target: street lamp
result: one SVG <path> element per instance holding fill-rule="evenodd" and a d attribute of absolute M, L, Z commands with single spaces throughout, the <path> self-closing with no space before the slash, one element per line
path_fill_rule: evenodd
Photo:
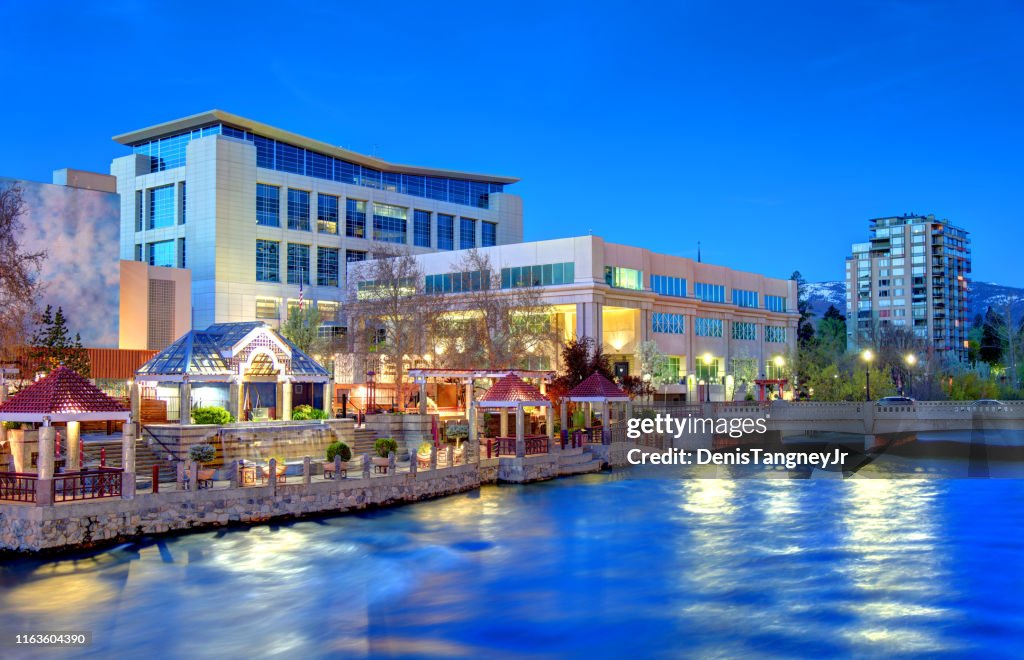
<path fill-rule="evenodd" d="M 714 362 L 714 356 L 709 352 L 705 352 L 701 357 L 701 359 L 706 368 L 705 370 L 706 374 L 705 399 L 706 402 L 710 402 L 710 394 L 711 374 L 710 367 Z"/>
<path fill-rule="evenodd" d="M 874 358 L 874 353 L 869 349 L 865 349 L 861 354 L 861 358 L 865 361 L 866 385 L 866 390 L 865 401 L 870 401 L 870 366 L 871 362 Z"/>
<path fill-rule="evenodd" d="M 911 396 L 913 375 L 912 368 L 916 365 L 917 359 L 916 355 L 912 353 L 909 353 L 903 357 L 907 366 L 908 378 L 907 396 Z"/>
<path fill-rule="evenodd" d="M 782 369 L 785 365 L 786 361 L 783 355 L 776 355 L 772 361 L 776 369 L 775 377 L 778 381 L 782 380 Z M 783 400 L 783 386 L 781 381 L 778 388 L 778 396 L 779 400 Z M 795 392 L 794 397 L 795 399 Z"/>

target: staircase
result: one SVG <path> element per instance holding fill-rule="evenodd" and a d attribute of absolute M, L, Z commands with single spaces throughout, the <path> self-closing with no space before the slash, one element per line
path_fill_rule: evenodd
<path fill-rule="evenodd" d="M 377 438 L 376 432 L 365 428 L 356 427 L 354 431 L 354 436 L 351 449 L 353 457 L 366 453 L 371 456 L 375 456 L 374 444 Z"/>
<path fill-rule="evenodd" d="M 558 453 L 559 475 L 567 475 L 580 474 L 600 471 L 602 468 L 602 463 L 592 455 L 588 449 L 584 447 L 579 447 L 575 448 L 567 448 Z"/>
<path fill-rule="evenodd" d="M 159 465 L 161 483 L 172 482 L 176 480 L 175 466 L 172 462 L 166 460 L 151 448 L 146 440 L 139 438 L 136 442 L 136 472 L 140 481 L 151 479 L 153 465 Z M 104 449 L 107 467 L 122 467 L 121 440 L 104 440 L 97 441 L 83 442 L 85 465 L 99 465 Z"/>

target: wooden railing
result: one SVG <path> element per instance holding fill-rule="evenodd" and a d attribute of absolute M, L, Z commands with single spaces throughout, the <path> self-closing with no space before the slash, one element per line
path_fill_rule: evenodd
<path fill-rule="evenodd" d="M 34 503 L 36 499 L 37 474 L 9 472 L 0 472 L 0 500 L 5 501 Z"/>
<path fill-rule="evenodd" d="M 516 456 L 516 437 L 498 437 L 496 438 L 484 438 L 482 452 L 488 458 L 503 456 Z M 547 454 L 549 450 L 547 436 L 539 435 L 537 436 L 528 436 L 524 437 L 525 455 Z"/>
<path fill-rule="evenodd" d="M 77 472 L 55 474 L 53 480 L 53 486 L 54 502 L 76 501 L 121 496 L 123 471 L 118 468 L 96 468 Z"/>

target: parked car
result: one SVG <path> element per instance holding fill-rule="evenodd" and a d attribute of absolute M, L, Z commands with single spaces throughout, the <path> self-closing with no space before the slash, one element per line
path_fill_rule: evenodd
<path fill-rule="evenodd" d="M 889 396 L 881 398 L 877 402 L 878 405 L 907 405 L 914 404 L 915 402 L 914 398 L 903 396 Z"/>
<path fill-rule="evenodd" d="M 972 405 L 975 407 L 991 407 L 1004 406 L 1005 404 L 999 400 L 993 399 L 980 399 L 975 401 Z"/>

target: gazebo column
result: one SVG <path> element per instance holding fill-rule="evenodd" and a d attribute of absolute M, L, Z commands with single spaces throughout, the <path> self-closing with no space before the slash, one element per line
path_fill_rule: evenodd
<path fill-rule="evenodd" d="M 563 432 L 568 433 L 569 428 L 568 421 L 568 404 L 567 399 L 563 398 L 560 403 L 560 428 Z"/>
<path fill-rule="evenodd" d="M 427 399 L 426 376 L 419 376 L 419 415 L 426 415 L 428 411 Z M 467 416 L 470 406 L 468 400 L 467 401 Z"/>
<path fill-rule="evenodd" d="M 471 376 L 465 383 L 465 403 L 467 414 L 467 416 L 472 408 L 472 406 L 474 395 L 473 380 Z"/>
<path fill-rule="evenodd" d="M 593 402 L 587 402 L 583 404 L 584 406 L 584 426 L 590 429 L 593 425 Z"/>
<path fill-rule="evenodd" d="M 508 409 L 503 407 L 499 409 L 499 418 L 500 422 L 499 427 L 499 437 L 509 437 L 508 426 Z"/>
<path fill-rule="evenodd" d="M 549 448 L 554 436 L 554 430 L 553 419 L 554 421 L 553 407 L 549 405 L 545 407 L 547 437 L 549 440 Z"/>
<path fill-rule="evenodd" d="M 65 466 L 68 471 L 77 471 L 81 469 L 80 460 L 81 430 L 81 425 L 79 421 L 67 421 L 66 445 L 65 452 L 66 457 Z"/>
<path fill-rule="evenodd" d="M 610 437 L 610 424 L 611 420 L 610 413 L 610 405 L 606 398 L 601 404 L 602 424 L 602 435 L 606 443 Z"/>
<path fill-rule="evenodd" d="M 334 390 L 335 391 L 333 379 L 331 379 L 323 384 L 323 409 L 329 418 L 333 418 L 334 415 L 333 410 Z"/>
<path fill-rule="evenodd" d="M 520 402 L 516 406 L 515 418 L 516 430 L 516 457 L 521 458 L 525 456 L 525 416 L 523 406 Z"/>
<path fill-rule="evenodd" d="M 135 495 L 136 485 L 135 463 L 136 441 L 136 424 L 132 422 L 125 422 L 123 426 L 122 439 L 122 499 L 133 499 Z"/>
<path fill-rule="evenodd" d="M 191 387 L 186 375 L 179 385 L 179 424 L 184 425 L 191 425 Z"/>
<path fill-rule="evenodd" d="M 38 430 L 38 450 L 37 465 L 36 502 L 40 505 L 53 505 L 53 492 L 52 483 L 54 472 L 55 429 L 50 423 L 49 418 L 45 418 L 44 425 Z"/>
<path fill-rule="evenodd" d="M 292 416 L 292 404 L 293 384 L 288 380 L 283 380 L 283 395 L 281 405 L 282 410 L 280 416 L 282 420 L 290 420 Z"/>
<path fill-rule="evenodd" d="M 244 382 L 240 380 L 232 381 L 229 385 L 229 395 L 231 411 L 236 421 L 243 421 L 243 409 L 244 399 L 243 394 Z"/>
<path fill-rule="evenodd" d="M 136 380 L 132 379 L 129 384 L 129 393 L 130 411 L 133 419 L 137 420 L 141 420 L 141 392 L 139 384 Z"/>
<path fill-rule="evenodd" d="M 478 411 L 475 404 L 470 404 L 467 410 L 468 426 L 469 426 L 467 440 L 467 445 L 464 449 L 464 462 L 468 463 L 474 454 L 479 453 L 479 444 L 477 422 Z"/>

